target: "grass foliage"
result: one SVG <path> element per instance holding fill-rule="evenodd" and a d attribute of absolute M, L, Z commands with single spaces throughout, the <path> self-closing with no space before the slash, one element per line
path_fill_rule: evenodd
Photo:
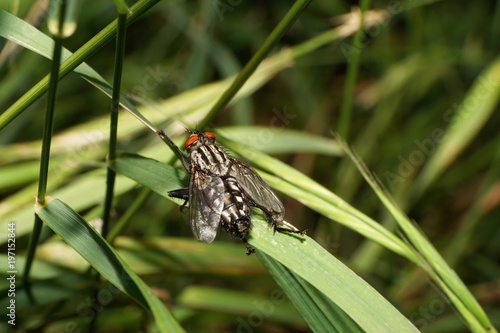
<path fill-rule="evenodd" d="M 0 306 L 5 309 L 14 299 L 16 327 L 2 320 L 0 331 L 179 332 L 185 331 L 290 332 L 496 332 L 500 316 L 499 146 L 500 48 L 500 4 L 490 2 L 402 1 L 360 1 L 359 8 L 346 1 L 175 1 L 137 0 L 128 8 L 125 1 L 86 1 L 74 7 L 75 1 L 68 0 L 63 13 L 41 1 L 9 1 L 0 4 L 0 198 L 1 285 Z M 169 198 L 167 192 L 187 185 L 188 177 L 170 149 L 150 130 L 160 128 L 182 147 L 184 127 L 213 131 L 230 154 L 252 164 L 285 202 L 287 221 L 307 231 L 307 236 L 273 233 L 258 209 L 254 210 L 251 243 L 257 254 L 245 257 L 245 248 L 221 231 L 212 245 L 194 241 L 185 214 L 178 212 L 183 200 Z M 56 71 L 61 50 L 57 88 L 49 73 Z M 8 278 L 16 270 L 15 297 Z"/>

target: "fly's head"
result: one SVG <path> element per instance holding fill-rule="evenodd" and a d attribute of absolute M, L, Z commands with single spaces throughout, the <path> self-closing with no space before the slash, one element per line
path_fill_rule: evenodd
<path fill-rule="evenodd" d="M 190 137 L 185 141 L 184 147 L 190 155 L 193 150 L 195 150 L 204 145 L 213 145 L 215 141 L 215 136 L 213 133 L 209 132 L 200 132 L 196 130 L 195 130 L 191 133 Z"/>

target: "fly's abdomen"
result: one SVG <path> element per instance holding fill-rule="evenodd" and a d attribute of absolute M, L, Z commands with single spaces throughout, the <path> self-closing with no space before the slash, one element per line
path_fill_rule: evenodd
<path fill-rule="evenodd" d="M 221 216 L 221 224 L 231 234 L 241 239 L 246 239 L 249 234 L 251 225 L 250 220 L 250 208 L 245 201 L 245 198 L 243 193 L 235 180 L 230 178 L 225 180 L 224 207 Z"/>

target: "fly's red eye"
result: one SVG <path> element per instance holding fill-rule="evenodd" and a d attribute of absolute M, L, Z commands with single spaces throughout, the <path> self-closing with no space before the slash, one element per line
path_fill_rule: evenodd
<path fill-rule="evenodd" d="M 185 142 L 184 146 L 186 149 L 192 144 L 197 141 L 198 141 L 198 137 L 197 135 L 193 135 L 189 137 Z"/>
<path fill-rule="evenodd" d="M 203 133 L 206 137 L 215 139 L 215 135 L 213 133 L 209 132 L 205 132 Z"/>

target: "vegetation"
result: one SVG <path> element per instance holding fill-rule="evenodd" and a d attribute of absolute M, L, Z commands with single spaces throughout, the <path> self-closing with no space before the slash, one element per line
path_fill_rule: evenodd
<path fill-rule="evenodd" d="M 128 8 L 124 2 L 88 0 L 73 8 L 74 0 L 50 2 L 11 0 L 0 4 L 0 108 L 1 283 L 0 306 L 12 314 L 0 326 L 3 331 L 126 332 L 221 332 L 331 332 L 496 332 L 500 316 L 499 146 L 500 4 L 484 1 L 336 1 L 174 1 L 138 0 Z M 251 243 L 257 253 L 247 257 L 245 247 L 221 231 L 212 245 L 195 242 L 185 215 L 178 211 L 181 200 L 168 198 L 168 191 L 187 186 L 188 178 L 171 150 L 153 132 L 162 128 L 180 147 L 185 139 L 185 128 L 196 128 L 212 131 L 231 154 L 254 166 L 285 203 L 287 221 L 308 232 L 304 237 L 272 232 L 259 210 L 254 211 Z"/>

